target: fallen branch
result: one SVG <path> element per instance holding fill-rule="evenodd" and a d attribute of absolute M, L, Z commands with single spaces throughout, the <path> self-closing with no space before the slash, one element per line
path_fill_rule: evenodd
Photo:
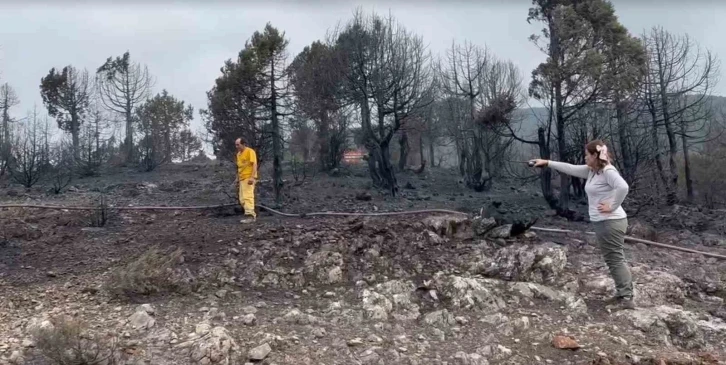
<path fill-rule="evenodd" d="M 721 259 L 726 260 L 726 255 L 721 255 L 712 253 L 704 252 L 686 248 L 660 243 L 652 241 L 629 236 L 625 236 L 625 240 L 663 248 L 671 249 L 680 251 L 684 252 L 700 254 L 709 257 Z M 536 227 L 531 227 L 530 229 L 537 231 L 549 232 L 554 233 L 582 233 L 590 235 L 595 235 L 595 232 L 583 231 L 577 231 L 561 229 L 557 229 Z"/>

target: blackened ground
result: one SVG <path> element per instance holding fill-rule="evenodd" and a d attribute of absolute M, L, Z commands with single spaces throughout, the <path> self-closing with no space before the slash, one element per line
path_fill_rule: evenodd
<path fill-rule="evenodd" d="M 196 359 L 183 344 L 201 323 L 224 327 L 238 347 L 226 355 L 247 361 L 248 351 L 267 342 L 273 351 L 262 361 L 268 364 L 540 364 L 632 363 L 634 358 L 646 364 L 660 355 L 670 363 L 708 363 L 707 356 L 724 356 L 726 265 L 713 259 L 640 245 L 628 245 L 627 255 L 631 262 L 642 309 L 614 313 L 602 303 L 612 286 L 596 246 L 584 235 L 538 234 L 509 239 L 478 238 L 465 225 L 454 237 L 435 233 L 424 215 L 375 218 L 282 218 L 262 211 L 256 225 L 241 225 L 234 208 L 203 211 L 111 212 L 104 227 L 95 227 L 92 212 L 19 209 L 0 209 L 0 309 L 0 364 L 15 355 L 42 364 L 42 358 L 29 342 L 28 320 L 65 313 L 89 322 L 92 331 L 109 331 L 120 334 L 129 357 L 126 363 L 180 364 L 213 362 L 214 356 Z M 372 188 L 364 170 L 355 167 L 340 172 L 340 176 L 316 175 L 297 180 L 288 174 L 282 211 L 300 213 L 318 211 L 377 212 L 443 207 L 476 214 L 482 209 L 502 218 L 538 218 L 538 226 L 586 230 L 587 224 L 567 222 L 550 214 L 536 188 L 517 181 L 501 182 L 488 192 L 477 193 L 463 188 L 454 172 L 441 170 L 400 174 L 401 193 L 394 199 Z M 101 177 L 78 180 L 65 194 L 51 195 L 42 186 L 28 191 L 13 185 L 0 189 L 0 202 L 93 205 L 102 193 L 111 205 L 203 205 L 234 202 L 232 169 L 215 163 L 166 166 L 150 174 L 121 169 Z M 132 261 L 154 246 L 166 252 L 181 248 L 184 259 L 180 266 L 198 282 L 193 292 L 114 298 L 103 289 L 111 271 Z M 667 210 L 647 208 L 630 221 L 635 234 L 726 255 L 720 212 L 678 206 Z M 132 329 L 127 320 L 143 302 L 153 305 L 156 322 L 149 330 Z M 561 333 L 573 334 L 581 348 L 575 351 L 554 348 L 552 338 Z M 271 187 L 263 178 L 258 190 L 258 201 L 273 206 Z M 542 272 L 552 278 L 539 280 Z"/>

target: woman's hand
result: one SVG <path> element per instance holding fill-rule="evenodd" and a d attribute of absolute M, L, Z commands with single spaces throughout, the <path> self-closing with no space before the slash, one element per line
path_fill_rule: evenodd
<path fill-rule="evenodd" d="M 248 181 L 248 185 L 254 185 L 255 183 L 255 179 L 253 178 L 249 178 Z"/>
<path fill-rule="evenodd" d="M 611 213 L 612 211 L 612 209 L 609 203 L 605 202 L 601 202 L 598 206 L 598 211 L 601 213 Z"/>
<path fill-rule="evenodd" d="M 548 166 L 548 160 L 539 159 L 535 159 L 529 161 L 530 166 L 535 167 L 544 167 Z"/>

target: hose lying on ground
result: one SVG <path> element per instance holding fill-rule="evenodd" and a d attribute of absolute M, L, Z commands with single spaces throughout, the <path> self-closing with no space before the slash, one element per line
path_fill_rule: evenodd
<path fill-rule="evenodd" d="M 240 204 L 226 204 L 202 206 L 131 206 L 119 207 L 109 206 L 103 207 L 96 206 L 92 207 L 88 206 L 60 206 L 46 205 L 24 204 L 1 204 L 0 208 L 26 208 L 39 209 L 62 210 L 98 210 L 102 209 L 113 210 L 203 210 L 237 206 Z"/>
<path fill-rule="evenodd" d="M 709 257 L 717 258 L 726 260 L 726 256 L 717 254 L 704 252 L 677 246 L 669 245 L 652 241 L 629 236 L 625 236 L 625 240 L 633 242 L 641 243 L 652 246 L 670 249 L 686 252 L 700 254 Z M 590 235 L 594 235 L 594 232 L 582 231 L 578 231 L 559 229 L 536 227 L 531 227 L 530 229 L 537 231 L 556 233 L 582 233 Z"/>
<path fill-rule="evenodd" d="M 101 209 L 125 211 L 165 210 L 204 210 L 238 206 L 238 203 L 229 204 L 194 206 L 107 206 L 103 208 L 97 206 L 93 207 L 89 206 L 61 206 L 47 205 L 25 204 L 1 204 L 0 208 L 25 208 L 40 209 L 63 210 L 97 210 Z M 430 213 L 443 213 L 450 214 L 467 215 L 467 213 L 443 209 L 429 209 L 409 211 L 391 212 L 364 213 L 346 212 L 322 212 L 304 213 L 298 214 L 281 212 L 263 205 L 256 205 L 256 207 L 270 212 L 276 215 L 287 217 L 298 217 L 302 218 L 316 216 L 384 216 L 407 215 Z"/>
<path fill-rule="evenodd" d="M 442 213 L 468 216 L 467 213 L 457 211 L 442 209 L 429 209 L 408 211 L 392 212 L 361 213 L 347 212 L 320 212 L 304 213 L 298 214 L 281 212 L 263 205 L 257 205 L 258 208 L 268 211 L 273 214 L 285 217 L 297 217 L 301 218 L 319 216 L 384 216 L 407 215 L 431 213 Z M 147 206 L 105 207 L 105 209 L 112 210 L 200 210 L 213 209 L 238 206 L 238 203 L 232 204 L 211 205 L 203 206 Z M 726 255 L 715 254 L 656 242 L 629 236 L 625 236 L 625 240 L 662 248 L 703 255 L 703 256 L 726 260 Z M 45 205 L 23 204 L 2 204 L 0 208 L 21 208 L 44 209 L 67 210 L 93 210 L 104 209 L 99 207 L 75 206 L 76 207 Z M 530 227 L 531 230 L 554 233 L 566 233 L 595 235 L 594 232 L 547 228 L 541 227 Z"/>
<path fill-rule="evenodd" d="M 284 213 L 262 205 L 256 205 L 260 208 L 268 211 L 276 215 L 288 217 L 298 217 L 329 216 L 384 216 L 409 215 L 431 213 L 441 213 L 461 215 L 467 215 L 469 214 L 457 211 L 442 209 L 430 209 L 406 211 L 394 212 L 359 213 L 351 212 L 319 212 L 296 214 L 288 213 Z"/>

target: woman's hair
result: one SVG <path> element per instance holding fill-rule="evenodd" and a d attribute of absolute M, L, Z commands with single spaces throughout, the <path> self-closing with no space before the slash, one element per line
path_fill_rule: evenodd
<path fill-rule="evenodd" d="M 611 155 L 607 149 L 607 145 L 601 140 L 593 140 L 586 145 L 586 149 L 588 153 L 596 156 L 597 160 L 597 168 L 598 172 L 605 168 L 609 164 L 611 160 Z"/>

